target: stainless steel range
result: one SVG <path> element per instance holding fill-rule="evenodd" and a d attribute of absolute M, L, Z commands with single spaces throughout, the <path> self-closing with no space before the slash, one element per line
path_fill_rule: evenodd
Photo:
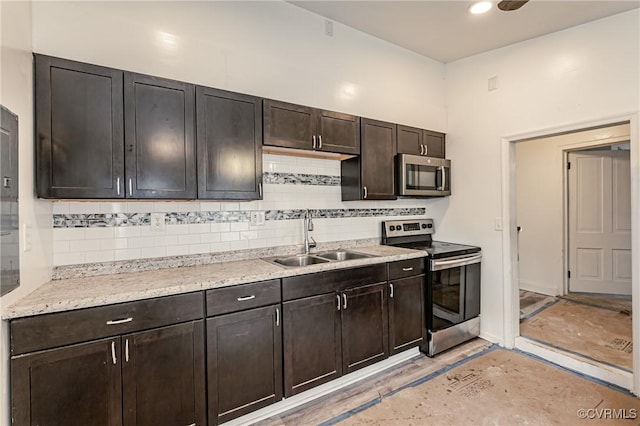
<path fill-rule="evenodd" d="M 480 247 L 436 241 L 431 240 L 435 231 L 433 219 L 386 221 L 382 223 L 382 244 L 414 249 L 425 250 L 428 254 L 426 259 L 428 272 L 426 282 L 425 301 L 426 322 L 428 341 L 420 349 L 428 355 L 432 356 L 474 337 L 478 336 L 480 327 L 480 270 L 482 254 Z"/>

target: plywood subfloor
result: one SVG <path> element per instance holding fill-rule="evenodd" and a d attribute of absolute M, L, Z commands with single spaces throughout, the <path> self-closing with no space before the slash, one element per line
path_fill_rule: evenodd
<path fill-rule="evenodd" d="M 566 295 L 560 297 L 563 299 L 597 307 L 614 310 L 630 314 L 632 311 L 632 300 L 631 296 L 626 296 L 608 295 L 588 293 L 569 293 Z"/>
<path fill-rule="evenodd" d="M 522 321 L 520 325 L 520 335 L 602 362 L 630 370 L 632 369 L 632 328 L 631 317 L 628 313 L 615 310 L 599 308 L 592 306 L 560 299 L 553 305 Z"/>
<path fill-rule="evenodd" d="M 412 382 L 490 348 L 491 344 L 484 340 L 478 338 L 447 351 L 434 358 L 430 358 L 422 355 L 357 383 L 311 402 L 295 409 L 257 423 L 261 426 L 296 426 L 317 425 L 330 420 L 392 391 L 400 388 Z"/>
<path fill-rule="evenodd" d="M 601 385 L 518 352 L 496 349 L 487 352 L 431 379 L 379 397 L 367 406 L 363 406 L 329 422 L 344 425 L 383 425 L 387 426 L 432 425 L 602 425 L 638 425 L 638 419 L 621 419 L 601 418 L 615 410 L 618 417 L 636 417 L 640 412 L 640 400 L 626 393 Z M 578 413 L 582 408 L 587 414 L 596 418 L 592 420 L 581 420 Z"/>
<path fill-rule="evenodd" d="M 553 303 L 557 300 L 555 297 L 546 295 L 524 290 L 520 290 L 520 295 L 519 299 L 520 305 L 520 318 L 521 320 L 530 316 L 535 313 L 539 310 Z"/>

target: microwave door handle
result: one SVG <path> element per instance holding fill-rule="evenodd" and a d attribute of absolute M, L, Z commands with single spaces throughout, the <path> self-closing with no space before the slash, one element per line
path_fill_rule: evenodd
<path fill-rule="evenodd" d="M 441 186 L 440 190 L 444 191 L 446 187 L 446 174 L 445 170 L 446 170 L 445 166 L 440 166 L 441 176 L 442 176 L 441 181 Z"/>

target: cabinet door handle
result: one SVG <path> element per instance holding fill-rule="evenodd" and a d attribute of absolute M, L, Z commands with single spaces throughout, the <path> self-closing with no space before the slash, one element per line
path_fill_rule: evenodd
<path fill-rule="evenodd" d="M 316 149 L 316 135 L 313 135 L 312 138 L 312 148 L 315 149 Z"/>
<path fill-rule="evenodd" d="M 279 308 L 276 308 L 276 312 L 275 310 L 276 316 L 276 326 L 279 326 L 280 324 L 280 317 Z"/>
<path fill-rule="evenodd" d="M 250 300 L 255 298 L 255 295 L 251 295 L 249 296 L 239 297 L 238 296 L 237 301 L 245 301 Z"/>
<path fill-rule="evenodd" d="M 128 318 L 113 320 L 106 321 L 106 325 L 114 325 L 126 323 L 133 321 L 133 317 L 128 317 Z"/>
<path fill-rule="evenodd" d="M 337 299 L 337 310 L 340 311 L 341 309 L 341 304 L 340 295 L 336 295 Z"/>
<path fill-rule="evenodd" d="M 262 184 L 260 181 L 258 184 L 259 196 L 262 197 L 263 197 L 263 189 Z"/>
<path fill-rule="evenodd" d="M 117 191 L 117 195 L 119 196 L 121 192 L 120 185 L 120 177 L 117 177 L 116 186 Z"/>
<path fill-rule="evenodd" d="M 132 197 L 132 178 L 129 178 L 129 196 Z"/>
<path fill-rule="evenodd" d="M 367 187 L 365 185 L 363 188 L 364 194 L 363 198 L 366 199 L 368 195 Z"/>
<path fill-rule="evenodd" d="M 320 134 L 318 137 L 318 149 L 322 149 L 322 138 Z"/>
<path fill-rule="evenodd" d="M 129 342 L 128 337 L 125 341 L 125 361 L 128 362 L 129 362 Z"/>
<path fill-rule="evenodd" d="M 424 145 L 422 144 L 420 144 L 420 148 L 421 150 L 420 155 L 424 155 Z"/>
<path fill-rule="evenodd" d="M 346 310 L 347 308 L 347 298 L 346 294 L 343 293 L 342 295 L 343 299 L 343 310 Z"/>
<path fill-rule="evenodd" d="M 424 145 L 424 155 L 427 156 L 428 154 L 428 145 Z"/>
<path fill-rule="evenodd" d="M 112 361 L 114 365 L 118 363 L 117 362 L 115 350 L 115 341 L 112 341 L 111 345 L 111 349 Z"/>
<path fill-rule="evenodd" d="M 10 188 L 11 186 L 12 179 L 8 177 L 3 177 L 3 187 L 6 188 Z"/>
<path fill-rule="evenodd" d="M 392 283 L 389 283 L 390 289 L 390 298 L 393 298 L 394 296 L 394 287 Z"/>

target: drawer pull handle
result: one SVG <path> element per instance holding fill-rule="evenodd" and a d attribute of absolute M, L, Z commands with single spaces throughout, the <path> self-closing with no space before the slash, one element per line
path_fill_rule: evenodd
<path fill-rule="evenodd" d="M 245 301 L 250 300 L 255 298 L 255 295 L 251 295 L 251 296 L 238 297 L 237 300 L 238 301 Z"/>
<path fill-rule="evenodd" d="M 402 270 L 406 272 L 413 271 L 414 268 L 412 267 L 403 267 Z"/>
<path fill-rule="evenodd" d="M 126 323 L 133 321 L 133 317 L 128 317 L 128 318 L 113 320 L 106 321 L 106 325 L 116 325 Z"/>
<path fill-rule="evenodd" d="M 116 355 L 115 350 L 115 343 L 113 340 L 111 344 L 111 349 L 112 361 L 114 365 L 117 363 Z"/>

